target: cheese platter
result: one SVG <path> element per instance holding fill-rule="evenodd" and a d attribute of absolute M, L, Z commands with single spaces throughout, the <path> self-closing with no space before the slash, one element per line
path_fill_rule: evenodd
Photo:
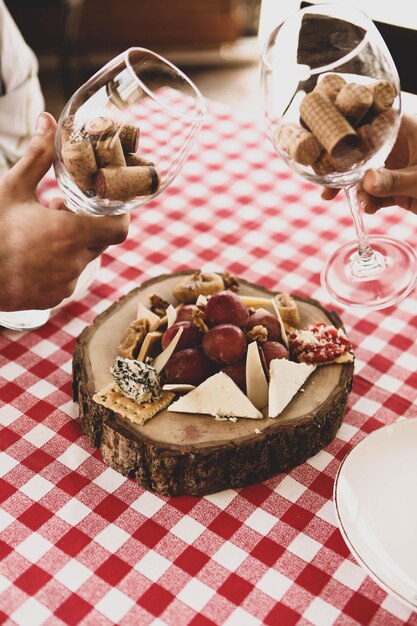
<path fill-rule="evenodd" d="M 124 475 L 131 477 L 145 488 L 166 495 L 202 495 L 258 482 L 303 463 L 332 440 L 342 422 L 351 388 L 354 368 L 353 353 L 339 316 L 312 299 L 272 292 L 262 287 L 224 273 L 223 290 L 216 281 L 215 298 L 201 278 L 204 274 L 195 269 L 149 279 L 113 304 L 82 332 L 77 341 L 73 358 L 73 397 L 78 402 L 81 427 L 108 465 Z M 199 293 L 188 289 L 198 275 L 201 288 Z M 286 322 L 280 314 L 280 297 L 285 307 Z M 291 345 L 297 350 L 298 360 L 291 358 Z M 185 282 L 187 290 L 178 289 Z"/>

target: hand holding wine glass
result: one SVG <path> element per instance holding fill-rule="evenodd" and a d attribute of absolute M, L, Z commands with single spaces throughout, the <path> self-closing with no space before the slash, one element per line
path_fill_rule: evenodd
<path fill-rule="evenodd" d="M 385 164 L 385 168 L 368 171 L 365 175 L 359 196 L 366 213 L 373 213 L 380 208 L 397 205 L 417 214 L 417 117 L 404 114 L 396 143 Z"/>
<path fill-rule="evenodd" d="M 59 119 L 55 142 L 54 167 L 58 183 L 67 207 L 78 215 L 63 212 L 59 215 L 47 214 L 48 233 L 52 232 L 52 216 L 62 223 L 58 239 L 68 237 L 73 225 L 86 250 L 84 257 L 93 260 L 108 244 L 121 242 L 127 233 L 127 212 L 150 201 L 172 182 L 186 160 L 205 113 L 205 103 L 199 91 L 183 73 L 166 59 L 144 48 L 131 48 L 110 61 L 75 92 L 65 107 Z M 35 308 L 25 311 L 13 311 L 12 300 L 7 301 L 7 312 L 0 313 L 0 324 L 15 330 L 30 330 L 42 325 L 49 319 L 50 311 L 34 307 L 50 306 L 69 294 L 76 276 L 74 270 L 77 260 L 76 249 L 68 250 L 67 262 L 61 253 L 57 259 L 52 252 L 57 248 L 57 237 L 50 235 L 43 251 L 50 256 L 49 268 L 52 272 L 60 268 L 62 284 L 57 285 L 57 296 L 51 293 L 52 285 L 47 272 L 38 272 L 43 279 L 42 285 L 33 283 L 35 293 L 30 298 L 26 289 L 26 302 Z M 87 267 L 77 284 L 76 291 L 85 289 L 93 277 L 99 259 L 95 258 Z M 34 272 L 41 268 L 39 254 L 31 267 Z M 111 238 L 111 221 L 116 219 L 114 238 Z M 25 222 L 28 229 L 33 231 L 33 221 Z M 38 211 L 49 211 L 39 205 Z M 43 174 L 50 167 L 49 160 Z M 120 237 L 120 228 L 124 233 L 124 237 Z"/>
<path fill-rule="evenodd" d="M 358 240 L 345 244 L 331 256 L 322 273 L 322 282 L 334 300 L 343 306 L 372 309 L 379 309 L 396 303 L 408 294 L 415 284 L 417 267 L 416 258 L 410 245 L 385 236 L 367 236 L 357 198 L 357 187 L 368 169 L 382 165 L 394 145 L 401 120 L 401 93 L 398 75 L 388 49 L 374 25 L 363 13 L 345 5 L 327 4 L 302 9 L 289 18 L 271 34 L 262 59 L 262 76 L 267 124 L 274 147 L 290 167 L 306 179 L 331 188 L 345 188 Z"/>
<path fill-rule="evenodd" d="M 384 207 L 398 206 L 417 214 L 417 117 L 409 115 L 403 115 L 399 132 L 394 146 L 383 167 L 376 169 L 371 169 L 366 172 L 358 190 L 358 200 L 366 213 L 371 214 Z M 326 187 L 321 193 L 323 200 L 332 200 L 340 190 Z"/>
<path fill-rule="evenodd" d="M 38 183 L 51 167 L 56 123 L 51 115 L 44 113 L 38 117 L 35 133 L 21 158 L 0 180 L 0 223 L 4 235 L 0 263 L 0 325 L 15 330 L 27 330 L 39 327 L 49 319 L 50 307 L 55 306 L 72 293 L 82 270 L 107 246 L 125 240 L 128 228 L 128 216 L 113 216 L 103 219 L 98 230 L 95 218 L 85 215 L 76 215 L 63 209 L 62 201 L 45 206 L 38 201 L 37 192 Z"/>

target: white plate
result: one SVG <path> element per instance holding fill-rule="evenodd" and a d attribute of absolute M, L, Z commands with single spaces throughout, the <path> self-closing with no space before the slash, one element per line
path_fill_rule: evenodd
<path fill-rule="evenodd" d="M 413 610 L 417 610 L 417 419 L 408 419 L 383 427 L 371 433 L 349 452 L 341 464 L 335 481 L 334 498 L 336 513 L 342 535 L 356 560 L 383 589 Z"/>

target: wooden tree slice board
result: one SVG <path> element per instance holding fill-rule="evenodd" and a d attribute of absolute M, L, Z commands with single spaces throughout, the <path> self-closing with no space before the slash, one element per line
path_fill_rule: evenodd
<path fill-rule="evenodd" d="M 343 418 L 351 388 L 354 368 L 353 364 L 329 365 L 317 368 L 283 412 L 278 418 L 257 420 L 239 418 L 236 422 L 215 420 L 212 416 L 162 411 L 142 426 L 136 425 L 92 400 L 93 394 L 112 382 L 110 368 L 117 354 L 117 346 L 123 331 L 136 317 L 138 301 L 149 306 L 149 296 L 156 294 L 175 305 L 172 289 L 188 271 L 153 278 L 122 298 L 97 317 L 93 324 L 85 329 L 78 338 L 73 357 L 73 382 L 74 400 L 79 402 L 79 413 L 82 429 L 94 446 L 100 448 L 104 460 L 108 465 L 124 475 L 133 477 L 143 487 L 165 495 L 202 495 L 230 488 L 235 488 L 261 481 L 276 473 L 287 471 L 318 452 L 334 438 Z M 296 297 L 301 317 L 301 326 L 320 321 L 340 327 L 342 323 L 336 313 L 327 310 L 315 300 Z M 269 297 L 274 293 L 240 279 L 240 294 Z"/>

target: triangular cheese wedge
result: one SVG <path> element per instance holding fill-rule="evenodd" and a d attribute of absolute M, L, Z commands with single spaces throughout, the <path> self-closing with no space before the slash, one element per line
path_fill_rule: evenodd
<path fill-rule="evenodd" d="M 145 338 L 140 349 L 137 359 L 139 361 L 144 361 L 147 356 L 153 357 L 160 349 L 160 344 L 163 333 L 159 331 L 154 331 L 146 334 Z"/>
<path fill-rule="evenodd" d="M 183 327 L 180 327 L 175 335 L 169 344 L 155 359 L 153 363 L 153 366 L 156 370 L 158 374 L 163 370 L 166 364 L 171 357 L 178 343 L 183 331 Z"/>
<path fill-rule="evenodd" d="M 170 304 L 167 308 L 166 312 L 167 322 L 167 328 L 171 327 L 175 322 L 177 317 L 177 310 Z"/>
<path fill-rule="evenodd" d="M 262 419 L 263 415 L 250 401 L 229 376 L 222 372 L 220 372 L 207 379 L 197 387 L 171 404 L 168 408 L 168 411 L 190 413 L 199 413 L 222 417 L 238 417 L 256 419 Z"/>
<path fill-rule="evenodd" d="M 288 351 L 289 347 L 289 343 L 286 330 L 275 298 L 271 299 L 273 307 L 273 308 L 279 323 L 281 331 L 281 334 L 282 340 Z"/>
<path fill-rule="evenodd" d="M 268 412 L 268 416 L 274 418 L 278 416 L 288 404 L 310 375 L 316 368 L 317 366 L 303 363 L 298 363 L 284 359 L 273 359 L 270 363 L 269 403 Z"/>
<path fill-rule="evenodd" d="M 208 302 L 208 298 L 204 295 L 203 294 L 199 294 L 196 301 L 196 306 L 206 306 Z"/>
<path fill-rule="evenodd" d="M 160 325 L 161 318 L 152 311 L 141 302 L 138 302 L 136 317 L 138 319 L 147 319 L 150 324 L 150 330 L 151 332 L 157 329 Z"/>
<path fill-rule="evenodd" d="M 261 361 L 257 342 L 254 341 L 248 345 L 246 361 L 246 390 L 247 396 L 257 409 L 263 409 L 268 403 L 268 384 Z"/>

